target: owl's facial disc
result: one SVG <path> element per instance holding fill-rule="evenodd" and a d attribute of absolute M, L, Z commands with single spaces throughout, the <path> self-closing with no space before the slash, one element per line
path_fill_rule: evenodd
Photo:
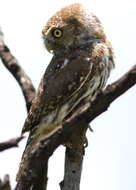
<path fill-rule="evenodd" d="M 53 53 L 59 49 L 60 49 L 60 47 L 63 43 L 63 38 L 62 40 L 63 34 L 63 30 L 60 28 L 53 27 L 48 30 L 46 31 L 43 30 L 42 32 L 45 46 L 46 46 L 47 50 L 51 53 Z"/>
<path fill-rule="evenodd" d="M 75 32 L 73 32 L 75 28 L 75 26 L 70 24 L 64 24 L 66 25 L 58 26 L 53 26 L 49 28 L 44 28 L 42 32 L 43 35 L 44 43 L 46 47 L 49 52 L 56 53 L 62 51 L 60 52 L 64 51 L 63 52 L 68 50 L 70 46 L 74 43 L 75 39 L 74 35 L 72 34 Z"/>

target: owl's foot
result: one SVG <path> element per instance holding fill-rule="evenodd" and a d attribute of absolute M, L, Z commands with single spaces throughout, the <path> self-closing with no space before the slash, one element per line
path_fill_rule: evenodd
<path fill-rule="evenodd" d="M 88 140 L 86 136 L 85 135 L 84 142 L 84 148 L 87 148 L 88 146 Z M 88 129 L 92 132 L 94 132 L 90 125 L 88 123 Z"/>
<path fill-rule="evenodd" d="M 88 146 L 88 141 L 87 137 L 85 137 L 84 142 L 84 148 L 87 148 Z"/>
<path fill-rule="evenodd" d="M 91 132 L 95 132 L 94 131 L 91 127 L 92 126 L 88 125 L 88 128 Z"/>

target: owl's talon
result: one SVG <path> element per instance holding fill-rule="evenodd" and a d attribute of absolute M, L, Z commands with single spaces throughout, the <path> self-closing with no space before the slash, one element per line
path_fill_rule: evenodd
<path fill-rule="evenodd" d="M 88 128 L 91 132 L 95 132 L 94 131 L 91 127 L 90 124 Z"/>
<path fill-rule="evenodd" d="M 85 136 L 84 148 L 87 148 L 88 146 L 88 140 Z"/>

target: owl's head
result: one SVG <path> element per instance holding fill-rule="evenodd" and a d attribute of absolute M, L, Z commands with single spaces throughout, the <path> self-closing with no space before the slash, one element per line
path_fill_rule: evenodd
<path fill-rule="evenodd" d="M 88 13 L 82 5 L 77 3 L 63 8 L 52 17 L 50 18 L 48 22 L 45 26 L 42 31 L 44 42 L 47 49 L 50 52 L 56 53 L 57 52 L 68 50 L 80 47 L 81 45 L 85 45 L 86 43 L 95 41 L 96 40 L 100 40 L 105 41 L 105 35 L 101 24 L 97 17 L 92 14 L 88 14 Z"/>

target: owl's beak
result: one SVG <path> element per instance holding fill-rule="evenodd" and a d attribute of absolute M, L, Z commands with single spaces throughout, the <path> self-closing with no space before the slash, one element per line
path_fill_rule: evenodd
<path fill-rule="evenodd" d="M 53 50 L 50 44 L 51 44 L 49 40 L 46 40 L 48 39 L 44 36 L 41 38 L 43 38 L 44 44 L 46 48 L 49 53 L 53 53 Z"/>

